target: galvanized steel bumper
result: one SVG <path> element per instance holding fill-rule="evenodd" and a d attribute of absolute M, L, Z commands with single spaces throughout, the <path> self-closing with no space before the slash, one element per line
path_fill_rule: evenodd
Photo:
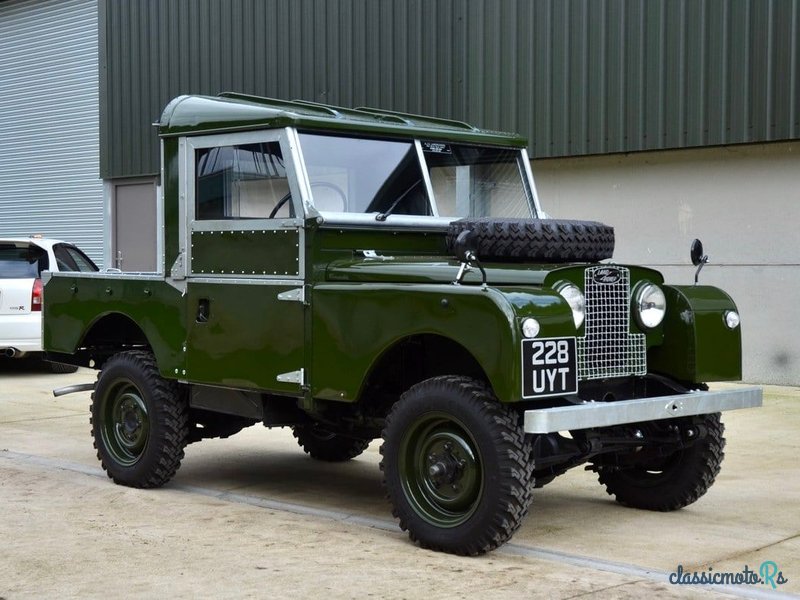
<path fill-rule="evenodd" d="M 560 431 L 585 429 L 711 413 L 762 406 L 762 389 L 757 386 L 720 391 L 699 391 L 662 397 L 609 402 L 588 402 L 583 404 L 570 406 L 528 410 L 524 416 L 524 429 L 526 433 L 550 433 Z"/>

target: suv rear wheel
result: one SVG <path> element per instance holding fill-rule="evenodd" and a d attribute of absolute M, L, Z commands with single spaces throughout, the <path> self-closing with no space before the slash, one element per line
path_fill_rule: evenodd
<path fill-rule="evenodd" d="M 369 445 L 370 441 L 362 438 L 349 437 L 331 432 L 314 425 L 299 425 L 293 427 L 293 434 L 299 444 L 305 452 L 315 459 L 330 462 L 342 462 L 352 459 L 364 452 Z"/>
<path fill-rule="evenodd" d="M 107 361 L 99 375 L 92 399 L 90 420 L 95 447 L 103 468 L 116 483 L 139 488 L 159 487 L 171 479 L 180 466 L 188 436 L 188 404 L 177 383 L 161 377 L 153 354 L 143 351 L 130 351 L 115 355 Z"/>

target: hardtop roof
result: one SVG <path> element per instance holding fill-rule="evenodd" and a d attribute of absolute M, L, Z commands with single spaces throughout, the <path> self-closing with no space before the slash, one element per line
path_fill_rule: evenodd
<path fill-rule="evenodd" d="M 289 101 L 228 92 L 215 96 L 185 95 L 175 98 L 166 106 L 157 125 L 161 136 L 194 135 L 292 126 L 300 129 L 412 138 L 427 138 L 438 140 L 520 147 L 527 147 L 527 140 L 517 134 L 484 130 L 459 121 L 363 107 L 353 109 L 299 100 Z"/>

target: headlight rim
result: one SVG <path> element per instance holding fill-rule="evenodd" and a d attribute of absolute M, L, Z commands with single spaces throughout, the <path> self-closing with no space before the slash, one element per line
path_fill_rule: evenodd
<path fill-rule="evenodd" d="M 636 322 L 643 331 L 652 331 L 663 325 L 666 316 L 667 306 L 666 297 L 661 286 L 654 282 L 649 280 L 641 280 L 634 287 L 631 294 L 632 304 L 632 310 Z M 660 317 L 657 322 L 651 324 L 646 321 L 643 315 L 642 302 L 646 292 L 651 287 L 659 293 L 663 301 Z"/>
<path fill-rule="evenodd" d="M 585 324 L 586 310 L 586 301 L 584 292 L 576 283 L 566 280 L 559 280 L 553 284 L 553 289 L 566 301 L 570 308 L 573 316 L 573 320 L 576 330 L 578 330 Z M 579 312 L 569 299 L 564 294 L 564 289 L 573 288 L 579 293 L 581 308 Z"/>

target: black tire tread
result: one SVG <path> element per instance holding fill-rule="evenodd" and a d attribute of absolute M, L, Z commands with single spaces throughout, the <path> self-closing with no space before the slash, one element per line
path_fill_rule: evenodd
<path fill-rule="evenodd" d="M 313 434 L 313 425 L 299 425 L 293 427 L 293 435 L 300 447 L 312 458 L 327 462 L 343 462 L 355 458 L 364 452 L 370 444 L 371 440 L 334 434 L 331 439 L 322 439 Z"/>
<path fill-rule="evenodd" d="M 533 473 L 532 448 L 519 423 L 518 415 L 500 404 L 486 384 L 471 378 L 459 376 L 439 376 L 418 383 L 403 394 L 387 417 L 382 434 L 384 441 L 380 448 L 381 457 L 380 468 L 384 475 L 383 483 L 392 509 L 393 516 L 398 519 L 401 529 L 408 532 L 410 539 L 424 548 L 466 556 L 477 556 L 495 549 L 507 542 L 519 528 L 527 514 L 532 501 L 533 491 Z M 462 392 L 473 409 L 491 426 L 494 443 L 503 456 L 501 467 L 503 507 L 493 515 L 490 526 L 472 539 L 457 545 L 434 543 L 417 534 L 407 516 L 399 508 L 386 474 L 386 440 L 393 435 L 394 423 L 406 397 L 422 392 L 446 389 L 456 388 Z M 393 490 L 402 494 L 402 490 Z"/>
<path fill-rule="evenodd" d="M 189 434 L 189 412 L 187 403 L 180 393 L 177 382 L 161 378 L 154 355 L 147 351 L 133 350 L 117 354 L 108 360 L 98 375 L 98 385 L 106 369 L 115 364 L 124 364 L 140 371 L 153 393 L 157 413 L 150 416 L 151 420 L 156 419 L 156 423 L 151 424 L 151 436 L 149 444 L 155 443 L 155 456 L 149 457 L 147 468 L 140 473 L 120 475 L 119 469 L 107 463 L 97 443 L 99 432 L 95 430 L 95 417 L 90 418 L 91 430 L 98 458 L 107 474 L 115 483 L 138 488 L 154 488 L 162 486 L 174 476 L 180 466 Z M 163 432 L 159 440 L 153 439 L 152 432 L 157 429 Z M 94 415 L 96 390 L 92 395 L 91 415 Z"/>
<path fill-rule="evenodd" d="M 625 506 L 656 511 L 667 512 L 676 510 L 692 504 L 705 494 L 714 482 L 720 471 L 724 453 L 725 440 L 723 436 L 724 426 L 720 419 L 720 412 L 704 415 L 703 424 L 707 430 L 706 437 L 684 451 L 686 459 L 680 470 L 658 487 L 649 488 L 645 491 L 641 488 L 631 485 L 630 478 L 623 472 L 599 467 L 599 482 L 605 486 L 608 494 L 615 496 L 616 501 Z"/>
<path fill-rule="evenodd" d="M 446 238 L 448 252 L 454 252 L 456 238 L 462 231 L 472 230 L 475 236 L 476 252 L 479 260 L 517 261 L 534 260 L 554 263 L 573 262 L 595 262 L 613 257 L 615 240 L 613 227 L 592 221 L 549 219 L 520 219 L 469 218 L 453 221 L 449 226 Z"/>

